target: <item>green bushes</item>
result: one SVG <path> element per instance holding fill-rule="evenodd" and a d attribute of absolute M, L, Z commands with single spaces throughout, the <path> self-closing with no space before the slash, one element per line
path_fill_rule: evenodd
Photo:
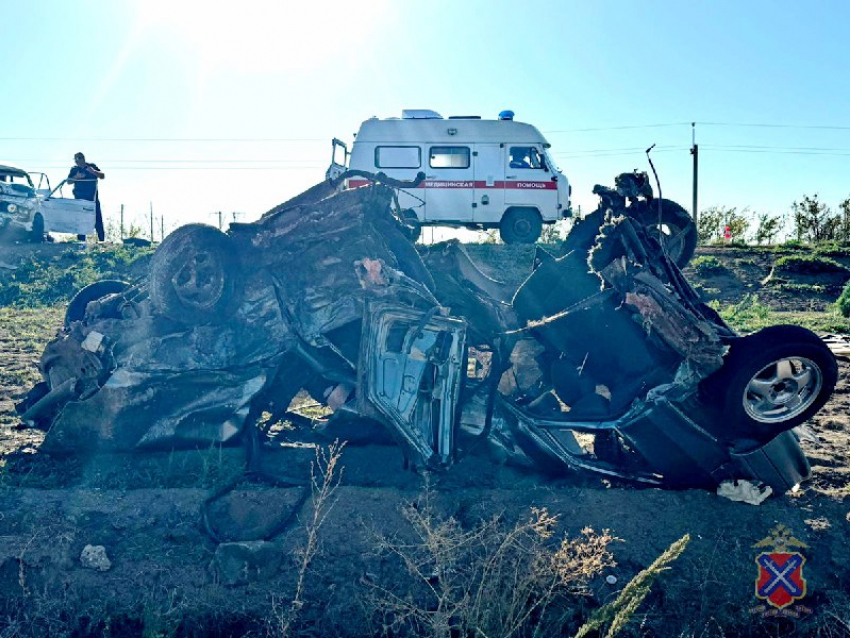
<path fill-rule="evenodd" d="M 816 255 L 812 256 L 806 255 L 790 255 L 778 258 L 774 266 L 775 272 L 780 273 L 807 275 L 832 274 L 850 274 L 850 270 L 830 257 Z"/>
<path fill-rule="evenodd" d="M 85 252 L 78 252 L 74 247 L 53 255 L 33 254 L 8 277 L 0 280 L 0 306 L 12 305 L 34 307 L 49 306 L 69 301 L 80 288 L 99 280 L 108 278 L 135 279 L 143 264 L 140 260 L 150 255 L 153 249 L 118 247 L 91 249 Z"/>
<path fill-rule="evenodd" d="M 691 266 L 696 274 L 701 277 L 708 277 L 726 273 L 728 270 L 714 255 L 704 255 L 695 258 L 691 262 Z"/>
<path fill-rule="evenodd" d="M 835 304 L 836 310 L 844 317 L 850 317 L 850 283 L 845 286 Z"/>

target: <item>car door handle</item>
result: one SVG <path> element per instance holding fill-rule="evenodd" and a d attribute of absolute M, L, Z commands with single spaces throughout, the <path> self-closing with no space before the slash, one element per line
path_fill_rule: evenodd
<path fill-rule="evenodd" d="M 506 179 L 515 179 L 518 177 L 515 175 L 505 175 Z"/>
<path fill-rule="evenodd" d="M 436 179 L 436 175 L 426 175 L 426 179 Z"/>

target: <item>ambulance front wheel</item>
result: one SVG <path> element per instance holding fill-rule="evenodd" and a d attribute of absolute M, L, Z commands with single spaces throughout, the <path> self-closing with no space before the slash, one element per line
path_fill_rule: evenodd
<path fill-rule="evenodd" d="M 512 208 L 505 213 L 500 224 L 500 235 L 505 244 L 531 244 L 539 239 L 542 229 L 542 220 L 537 210 L 526 208 Z"/>

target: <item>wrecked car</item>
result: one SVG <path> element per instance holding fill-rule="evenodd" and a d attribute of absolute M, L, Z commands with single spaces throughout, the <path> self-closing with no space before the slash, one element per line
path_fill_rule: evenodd
<path fill-rule="evenodd" d="M 28 172 L 14 167 L 0 166 L 0 231 L 10 226 L 24 229 L 32 243 L 42 243 L 50 232 L 84 235 L 90 233 L 95 221 L 95 202 L 87 200 L 64 197 L 63 188 L 68 182 L 64 179 L 55 189 L 51 189 L 49 180 L 44 173 Z M 33 182 L 33 177 L 37 178 L 37 182 Z"/>
<path fill-rule="evenodd" d="M 40 224 L 43 233 L 43 217 L 37 214 L 38 202 L 35 186 L 30 175 L 23 170 L 7 166 L 0 166 L 0 231 L 10 226 L 22 226 L 28 231 L 33 230 L 33 226 Z"/>
<path fill-rule="evenodd" d="M 691 289 L 671 255 L 679 237 L 661 237 L 668 199 L 655 198 L 645 172 L 619 175 L 613 188 L 597 186 L 601 206 L 577 225 L 557 252 L 537 247 L 531 273 L 516 291 L 484 274 L 455 240 L 418 250 L 409 239 L 397 202 L 397 190 L 410 184 L 367 173 L 368 186 L 340 191 L 337 187 L 351 172 L 316 186 L 251 223 L 233 223 L 227 233 L 199 223 L 181 227 L 166 238 L 153 255 L 148 277 L 136 283 L 103 281 L 83 289 L 68 307 L 64 331 L 47 346 L 39 364 L 43 378 L 18 407 L 23 423 L 48 431 L 42 447 L 48 451 L 139 450 L 233 442 L 241 437 L 274 436 L 270 425 L 282 421 L 304 425 L 308 433 L 358 440 L 389 432 L 413 466 L 446 469 L 465 454 L 476 453 L 554 473 L 581 472 L 648 485 L 711 488 L 727 480 L 744 479 L 784 492 L 805 479 L 811 472 L 794 430 L 828 401 L 837 379 L 836 359 L 817 335 L 797 326 L 775 326 L 744 337 L 737 334 Z M 305 422 L 292 409 L 293 399 L 304 390 L 326 409 L 327 417 Z"/>

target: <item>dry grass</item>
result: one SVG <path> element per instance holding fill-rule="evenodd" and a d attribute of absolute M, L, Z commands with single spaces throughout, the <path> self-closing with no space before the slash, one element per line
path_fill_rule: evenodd
<path fill-rule="evenodd" d="M 559 635 L 573 606 L 561 604 L 586 592 L 588 581 L 615 563 L 608 547 L 614 539 L 606 530 L 600 535 L 586 528 L 579 538 L 554 540 L 557 518 L 544 509 L 532 509 L 529 518 L 509 527 L 498 517 L 482 522 L 470 529 L 464 529 L 455 518 L 438 516 L 427 489 L 422 498 L 403 509 L 403 515 L 413 531 L 413 542 L 401 543 L 378 537 L 381 553 L 400 562 L 406 578 L 402 586 L 371 583 L 365 605 L 370 612 L 374 634 L 430 636 L 437 638 L 456 636 L 502 637 Z"/>
<path fill-rule="evenodd" d="M 311 464 L 312 512 L 306 523 L 306 537 L 304 545 L 296 552 L 298 567 L 298 575 L 294 593 L 288 605 L 283 606 L 276 600 L 272 601 L 271 621 L 267 629 L 269 634 L 283 638 L 293 635 L 305 603 L 304 596 L 305 585 L 310 567 L 319 549 L 319 533 L 336 501 L 335 493 L 342 479 L 343 469 L 340 462 L 345 444 L 336 441 L 327 448 L 317 447 L 315 461 Z"/>

